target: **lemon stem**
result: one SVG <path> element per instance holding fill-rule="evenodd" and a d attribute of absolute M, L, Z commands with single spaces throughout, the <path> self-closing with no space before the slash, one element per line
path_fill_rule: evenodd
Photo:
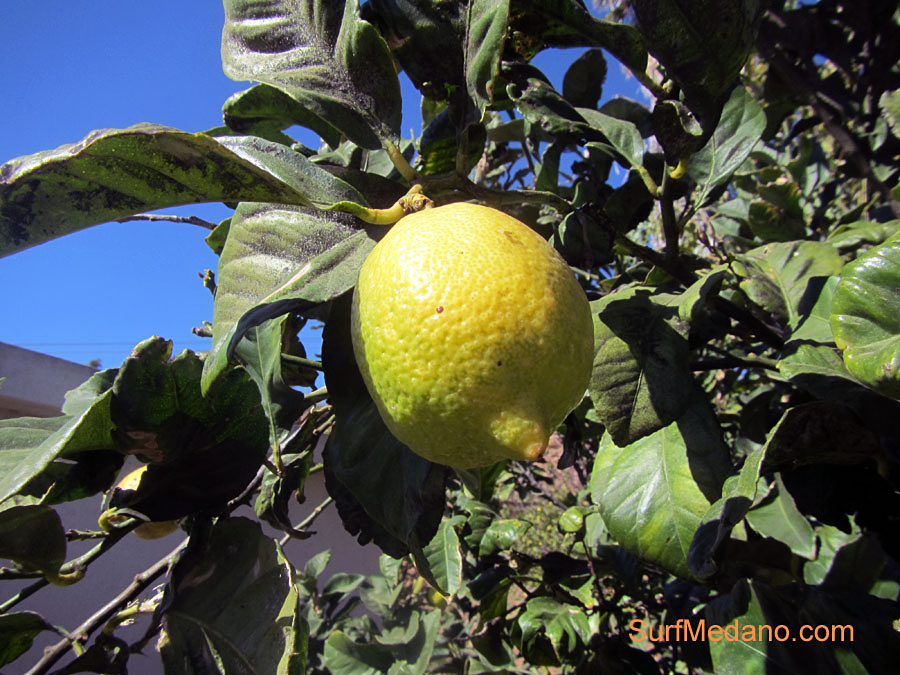
<path fill-rule="evenodd" d="M 337 202 L 331 209 L 349 213 L 368 223 L 378 225 L 392 225 L 406 215 L 434 206 L 433 201 L 423 194 L 421 185 L 417 184 L 412 186 L 406 194 L 395 202 L 392 206 L 386 209 L 375 209 L 367 208 L 353 202 Z"/>
<path fill-rule="evenodd" d="M 327 387 L 322 387 L 304 395 L 304 400 L 310 402 L 315 402 L 326 399 L 328 395 Z"/>
<path fill-rule="evenodd" d="M 309 359 L 285 353 L 281 353 L 282 360 L 299 366 L 308 367 L 317 370 L 323 370 L 323 364 L 319 361 Z"/>
<path fill-rule="evenodd" d="M 394 166 L 398 171 L 409 183 L 414 184 L 421 180 L 419 173 L 410 165 L 397 145 L 390 141 L 385 141 L 383 146 Z"/>

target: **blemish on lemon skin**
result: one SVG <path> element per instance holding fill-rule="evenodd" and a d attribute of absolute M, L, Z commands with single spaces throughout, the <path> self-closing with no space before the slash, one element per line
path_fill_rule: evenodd
<path fill-rule="evenodd" d="M 443 306 L 438 306 L 436 309 L 436 313 L 441 314 L 444 310 Z"/>

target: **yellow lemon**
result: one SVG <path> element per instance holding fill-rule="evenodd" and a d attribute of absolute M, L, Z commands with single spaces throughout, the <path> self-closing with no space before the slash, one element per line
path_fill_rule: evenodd
<path fill-rule="evenodd" d="M 352 304 L 352 337 L 355 356 L 368 389 L 390 431 L 415 452 L 432 461 L 458 468 L 482 467 L 504 458 L 533 460 L 542 456 L 551 434 L 581 400 L 588 384 L 593 354 L 593 330 L 588 301 L 568 266 L 544 239 L 517 219 L 492 208 L 466 203 L 456 203 L 404 216 L 377 244 L 361 268 Z"/>
<path fill-rule="evenodd" d="M 175 531 L 178 527 L 177 521 L 170 520 L 168 521 L 153 521 L 140 524 L 134 530 L 135 535 L 141 539 L 150 540 L 164 537 Z M 147 465 L 143 465 L 128 474 L 115 486 L 114 490 L 133 491 L 138 490 L 142 478 L 148 467 Z M 101 529 L 108 531 L 127 520 L 130 516 L 116 513 L 116 509 L 112 508 L 103 512 L 98 521 Z"/>

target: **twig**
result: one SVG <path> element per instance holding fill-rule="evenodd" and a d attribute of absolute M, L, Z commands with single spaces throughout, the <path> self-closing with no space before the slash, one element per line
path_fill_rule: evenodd
<path fill-rule="evenodd" d="M 702 359 L 694 362 L 690 365 L 693 371 L 702 371 L 726 369 L 739 368 L 761 368 L 771 370 L 777 370 L 777 361 L 761 357 L 742 357 L 735 355 L 714 359 Z"/>
<path fill-rule="evenodd" d="M 695 274 L 683 266 L 679 260 L 670 258 L 661 254 L 656 251 L 635 242 L 623 234 L 616 233 L 615 243 L 621 246 L 631 255 L 647 262 L 662 269 L 680 283 L 686 287 L 694 283 L 697 279 Z"/>
<path fill-rule="evenodd" d="M 4 614 L 21 602 L 49 584 L 46 578 L 41 578 L 34 583 L 22 589 L 15 595 L 10 598 L 0 606 L 0 615 Z"/>
<path fill-rule="evenodd" d="M 328 497 L 312 511 L 309 516 L 292 528 L 296 532 L 301 532 L 308 527 L 323 513 L 325 509 L 333 503 L 333 498 Z M 292 538 L 292 533 L 288 533 L 281 538 L 278 545 L 285 546 Z"/>
<path fill-rule="evenodd" d="M 46 674 L 50 667 L 69 651 L 75 641 L 85 641 L 95 631 L 109 620 L 120 608 L 133 600 L 154 581 L 166 571 L 174 558 L 184 549 L 189 540 L 185 539 L 174 549 L 164 557 L 135 577 L 134 581 L 112 600 L 86 620 L 67 637 L 45 651 L 44 655 L 26 675 L 41 675 Z"/>
<path fill-rule="evenodd" d="M 668 170 L 664 170 L 661 193 L 659 200 L 665 244 L 665 257 L 669 260 L 673 261 L 677 259 L 680 251 L 679 240 L 680 233 L 678 223 L 676 219 L 673 201 L 671 195 L 671 186 L 672 182 Z"/>
<path fill-rule="evenodd" d="M 290 363 L 315 369 L 320 371 L 323 369 L 323 365 L 321 361 L 314 360 L 285 353 L 281 353 L 282 360 Z"/>
<path fill-rule="evenodd" d="M 123 223 L 133 221 L 166 222 L 181 223 L 199 226 L 209 230 L 215 229 L 218 225 L 195 216 L 190 216 L 184 217 L 171 215 L 142 213 L 118 219 L 115 222 Z"/>

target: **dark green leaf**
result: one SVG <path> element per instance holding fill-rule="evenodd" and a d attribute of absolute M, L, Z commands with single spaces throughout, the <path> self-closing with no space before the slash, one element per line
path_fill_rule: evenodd
<path fill-rule="evenodd" d="M 329 493 L 335 500 L 346 529 L 363 543 L 373 540 L 385 552 L 398 558 L 412 551 L 421 552 L 421 547 L 435 536 L 444 510 L 444 487 L 446 468 L 417 456 L 389 432 L 367 390 L 357 367 L 350 340 L 350 297 L 348 293 L 333 304 L 323 337 L 323 356 L 326 384 L 336 417 L 335 427 L 328 439 L 324 453 L 326 483 Z M 416 563 L 422 565 L 423 558 L 419 556 Z"/>
<path fill-rule="evenodd" d="M 572 62 L 565 74 L 563 82 L 563 96 L 574 106 L 584 108 L 595 108 L 602 94 L 603 86 L 607 72 L 607 64 L 602 49 L 590 49 Z"/>
<path fill-rule="evenodd" d="M 752 584 L 742 580 L 735 587 L 730 594 L 723 597 L 729 604 L 721 603 L 712 607 L 704 613 L 707 621 L 721 627 L 728 627 L 729 634 L 736 632 L 738 640 L 721 639 L 710 641 L 710 653 L 717 672 L 737 672 L 764 675 L 773 664 L 768 663 L 766 639 L 759 635 L 759 629 L 769 624 L 767 618 L 761 607 Z"/>
<path fill-rule="evenodd" d="M 764 3 L 759 0 L 739 0 L 721 3 L 717 0 L 694 0 L 688 3 L 677 0 L 636 0 L 632 4 L 639 28 L 651 52 L 663 66 L 667 75 L 678 84 L 684 93 L 686 103 L 704 122 L 704 126 L 715 124 L 720 109 L 754 46 Z"/>
<path fill-rule="evenodd" d="M 128 491 L 115 506 L 136 510 L 155 520 L 175 519 L 204 508 L 219 506 L 238 494 L 254 477 L 268 450 L 268 429 L 256 387 L 243 370 L 231 369 L 207 398 L 199 391 L 203 363 L 194 353 L 186 351 L 170 361 L 171 343 L 160 338 L 151 338 L 138 345 L 120 369 L 113 390 L 111 413 L 116 426 L 116 442 L 122 451 L 137 455 L 150 463 L 137 491 Z"/>
<path fill-rule="evenodd" d="M 846 265 L 841 272 L 841 280 L 835 292 L 832 308 L 831 322 L 837 346 L 842 350 L 844 365 L 857 378 L 880 393 L 900 400 L 900 301 L 897 290 L 900 285 L 900 238 L 895 237 Z"/>
<path fill-rule="evenodd" d="M 0 666 L 4 666 L 12 662 L 25 652 L 29 650 L 35 637 L 43 631 L 55 631 L 54 627 L 49 624 L 42 616 L 34 612 L 26 611 L 0 615 Z"/>
<path fill-rule="evenodd" d="M 293 585 L 293 571 L 274 541 L 263 536 L 258 524 L 242 518 L 222 519 L 214 526 L 206 542 L 189 548 L 175 566 L 163 602 L 163 636 L 161 650 L 166 672 L 254 673 L 258 672 L 292 674 L 304 671 L 306 645 L 297 643 L 295 639 L 300 623 L 298 594 Z"/>
<path fill-rule="evenodd" d="M 401 113 L 400 87 L 387 45 L 372 25 L 360 19 L 357 1 L 333 2 L 325 0 L 303 0 L 299 2 L 272 0 L 262 3 L 249 0 L 225 0 L 226 19 L 222 42 L 222 60 L 226 75 L 237 80 L 255 80 L 279 87 L 316 115 L 337 128 L 357 144 L 370 149 L 380 148 L 383 141 L 395 141 L 399 136 Z"/>
<path fill-rule="evenodd" d="M 881 455 L 881 446 L 876 434 L 861 424 L 859 419 L 851 410 L 840 403 L 816 401 L 792 407 L 784 414 L 767 439 L 764 469 L 767 473 L 815 463 L 856 464 Z"/>
<path fill-rule="evenodd" d="M 330 124 L 312 112 L 295 99 L 277 87 L 265 84 L 259 84 L 233 95 L 223 104 L 223 117 L 226 125 L 236 133 L 266 137 L 262 132 L 272 128 L 282 131 L 293 125 L 299 125 L 315 132 L 332 147 L 337 147 L 341 141 L 341 133 Z"/>
<path fill-rule="evenodd" d="M 13 561 L 27 570 L 44 572 L 53 576 L 65 561 L 66 551 L 66 541 L 64 529 L 57 513 L 47 506 L 39 505 L 16 506 L 0 511 L 0 557 Z"/>
<path fill-rule="evenodd" d="M 590 482 L 592 499 L 598 506 L 609 533 L 631 553 L 681 576 L 691 576 L 686 560 L 692 539 L 711 501 L 721 490 L 723 460 L 727 462 L 727 454 L 717 422 L 711 412 L 701 406 L 693 406 L 672 424 L 623 448 L 618 447 L 606 433 L 599 445 Z"/>
<path fill-rule="evenodd" d="M 445 109 L 434 117 L 424 130 L 419 145 L 420 156 L 418 169 L 424 176 L 445 174 L 455 170 L 459 143 L 457 130 L 451 119 L 449 110 Z M 483 125 L 470 125 L 465 136 L 467 143 L 467 161 L 465 172 L 470 171 L 480 160 L 486 140 L 486 132 Z"/>
<path fill-rule="evenodd" d="M 214 139 L 202 134 L 191 134 L 159 125 L 141 124 L 122 130 L 102 130 L 93 132 L 80 142 L 55 149 L 14 159 L 0 167 L 0 254 L 5 255 L 101 223 L 146 211 L 184 204 L 219 201 L 255 200 L 308 205 L 308 199 L 275 178 L 266 169 L 238 156 Z"/>
<path fill-rule="evenodd" d="M 730 536 L 733 528 L 741 521 L 757 499 L 762 463 L 765 457 L 765 448 L 760 448 L 747 457 L 737 476 L 729 477 L 724 483 L 721 498 L 714 502 L 703 516 L 691 543 L 687 558 L 687 565 L 695 576 L 702 579 L 712 577 L 718 569 L 719 552 Z"/>
<path fill-rule="evenodd" d="M 688 367 L 687 325 L 680 320 L 677 306 L 668 303 L 675 296 L 655 297 L 649 290 L 636 288 L 615 292 L 591 304 L 595 319 L 594 334 L 596 350 L 589 392 L 598 415 L 617 445 L 624 446 L 667 425 L 685 411 L 693 399 L 696 387 Z"/>
<path fill-rule="evenodd" d="M 464 51 L 464 63 L 466 83 L 469 95 L 482 114 L 492 104 L 494 96 L 494 82 L 500 71 L 500 61 L 507 29 L 507 21 L 509 9 L 509 0 L 471 0 L 467 5 Z"/>
<path fill-rule="evenodd" d="M 691 156 L 687 166 L 687 171 L 698 184 L 697 206 L 704 206 L 717 188 L 726 184 L 734 173 L 749 156 L 754 147 L 761 138 L 766 122 L 765 114 L 746 89 L 742 86 L 737 86 L 725 104 L 717 126 L 704 147 Z"/>
<path fill-rule="evenodd" d="M 635 73 L 643 74 L 647 63 L 647 52 L 642 38 L 638 30 L 631 25 L 597 19 L 590 15 L 583 3 L 576 0 L 513 0 L 510 4 L 510 47 L 527 60 L 542 48 L 557 47 L 593 47 L 605 49 Z"/>

